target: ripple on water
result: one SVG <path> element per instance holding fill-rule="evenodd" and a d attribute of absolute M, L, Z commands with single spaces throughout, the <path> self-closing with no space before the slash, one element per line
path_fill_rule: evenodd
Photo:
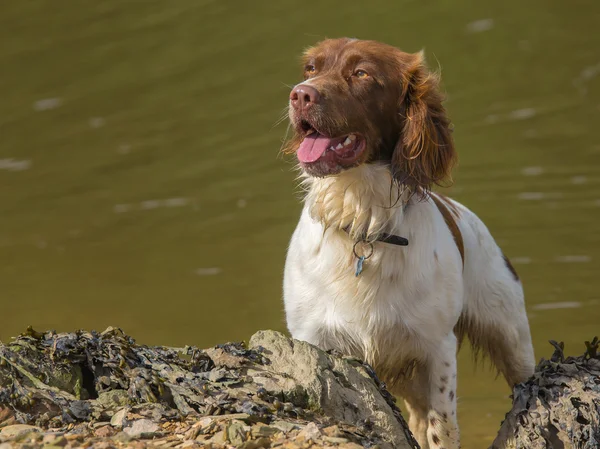
<path fill-rule="evenodd" d="M 29 169 L 31 166 L 31 160 L 18 160 L 11 158 L 6 159 L 0 159 L 0 170 L 15 171 L 23 171 Z"/>
<path fill-rule="evenodd" d="M 524 167 L 521 171 L 521 174 L 525 176 L 537 176 L 541 175 L 544 171 L 543 167 L 539 166 L 532 166 L 528 167 Z"/>
<path fill-rule="evenodd" d="M 63 102 L 61 98 L 48 98 L 46 99 L 42 99 L 35 102 L 34 101 L 33 108 L 36 111 L 42 111 L 49 110 L 57 108 L 61 106 Z"/>
<path fill-rule="evenodd" d="M 532 306 L 532 309 L 537 310 L 545 310 L 562 309 L 566 309 L 579 308 L 583 305 L 578 301 L 566 301 L 564 302 L 556 302 L 536 304 Z"/>
<path fill-rule="evenodd" d="M 540 200 L 544 199 L 545 195 L 543 192 L 522 192 L 518 194 L 518 199 L 521 200 L 526 200 L 530 201 L 535 200 Z"/>
<path fill-rule="evenodd" d="M 536 115 L 536 110 L 533 108 L 524 108 L 511 111 L 507 114 L 499 115 L 501 114 L 490 114 L 486 116 L 484 120 L 487 124 L 491 125 L 502 122 L 507 121 L 524 120 L 532 118 Z M 537 137 L 537 132 L 534 128 L 526 132 L 527 137 Z"/>
<path fill-rule="evenodd" d="M 509 119 L 514 120 L 523 120 L 531 118 L 535 116 L 536 112 L 534 108 L 522 108 L 524 109 L 519 109 L 511 111 L 508 116 Z"/>
<path fill-rule="evenodd" d="M 195 270 L 195 273 L 200 276 L 212 276 L 220 274 L 222 271 L 222 269 L 218 267 L 207 267 L 203 268 L 199 268 Z"/>
<path fill-rule="evenodd" d="M 146 200 L 136 204 L 129 204 L 125 203 L 121 204 L 117 204 L 113 206 L 113 211 L 116 213 L 123 213 L 135 210 L 150 210 L 165 207 L 169 208 L 182 207 L 189 205 L 191 201 L 189 198 L 181 197 L 173 197 L 175 198 L 160 199 Z"/>
<path fill-rule="evenodd" d="M 491 30 L 494 26 L 494 19 L 490 18 L 481 19 L 471 22 L 466 25 L 466 31 L 470 33 L 478 33 L 487 31 Z"/>
<path fill-rule="evenodd" d="M 559 199 L 563 199 L 566 195 L 562 192 L 522 192 L 518 194 L 518 199 L 523 200 L 537 200 L 548 199 L 548 200 L 552 199 L 556 200 Z"/>
<path fill-rule="evenodd" d="M 104 126 L 106 122 L 104 118 L 100 117 L 93 117 L 89 119 L 89 126 L 93 128 L 99 128 Z"/>
<path fill-rule="evenodd" d="M 554 258 L 555 262 L 562 263 L 587 263 L 591 261 L 591 256 L 587 255 L 564 255 L 562 256 L 558 256 Z"/>

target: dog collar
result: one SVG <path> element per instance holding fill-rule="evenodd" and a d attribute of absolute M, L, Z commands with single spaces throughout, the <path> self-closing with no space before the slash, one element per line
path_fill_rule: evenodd
<path fill-rule="evenodd" d="M 365 236 L 353 244 L 353 253 L 357 260 L 355 275 L 357 277 L 362 273 L 364 262 L 372 256 L 374 251 L 373 242 L 366 239 Z M 387 233 L 380 233 L 375 241 L 386 243 L 399 246 L 406 246 L 410 243 L 407 238 Z M 367 245 L 368 250 L 361 255 L 357 250 L 358 244 L 363 244 Z M 349 226 L 343 229 L 347 233 L 349 233 Z"/>

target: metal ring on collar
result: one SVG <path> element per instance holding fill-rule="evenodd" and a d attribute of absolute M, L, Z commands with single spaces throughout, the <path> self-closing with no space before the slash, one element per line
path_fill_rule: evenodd
<path fill-rule="evenodd" d="M 356 242 L 353 247 L 353 253 L 356 258 L 362 258 L 363 256 L 364 260 L 368 259 L 373 255 L 374 249 L 373 243 L 369 242 L 365 240 L 361 240 Z M 358 255 L 356 250 L 359 243 L 363 243 L 367 245 L 370 250 L 369 249 L 368 255 L 360 256 Z"/>

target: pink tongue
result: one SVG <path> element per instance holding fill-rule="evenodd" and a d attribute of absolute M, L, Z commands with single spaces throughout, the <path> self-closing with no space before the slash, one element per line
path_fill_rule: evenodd
<path fill-rule="evenodd" d="M 317 133 L 314 133 L 304 138 L 297 152 L 297 156 L 300 161 L 306 163 L 311 163 L 317 161 L 331 144 L 332 140 Z"/>

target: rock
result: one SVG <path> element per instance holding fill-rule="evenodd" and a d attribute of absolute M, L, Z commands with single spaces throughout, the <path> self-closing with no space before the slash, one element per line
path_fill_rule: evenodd
<path fill-rule="evenodd" d="M 69 410 L 72 415 L 76 418 L 81 420 L 85 420 L 90 415 L 91 411 L 91 406 L 89 401 L 77 400 L 72 402 Z"/>
<path fill-rule="evenodd" d="M 145 447 L 144 438 L 161 437 L 161 445 L 169 447 L 200 444 L 243 446 L 247 448 L 273 445 L 299 447 L 308 441 L 320 445 L 333 445 L 324 437 L 341 438 L 367 446 L 394 442 L 399 449 L 406 449 L 400 413 L 372 372 L 359 362 L 350 362 L 274 332 L 261 332 L 254 336 L 250 348 L 238 343 L 229 343 L 206 350 L 190 347 L 179 349 L 136 345 L 132 338 L 114 327 L 102 332 L 42 333 L 29 330 L 6 345 L 0 344 L 0 359 L 9 361 L 0 366 L 0 375 L 12 383 L 29 386 L 23 391 L 35 404 L 35 412 L 22 411 L 18 400 L 0 387 L 0 398 L 7 398 L 6 403 L 0 403 L 1 417 L 20 421 L 60 430 L 64 438 L 57 434 L 46 438 L 46 444 L 57 446 L 65 441 L 84 446 L 110 442 L 120 446 Z M 368 429 L 358 423 L 374 413 L 378 418 L 376 424 Z M 336 423 L 337 430 L 320 431 Z M 52 386 L 40 381 L 50 379 Z"/>
<path fill-rule="evenodd" d="M 1 407 L 0 405 L 0 423 L 2 423 L 4 422 L 13 416 L 13 413 L 11 409 L 7 407 Z"/>
<path fill-rule="evenodd" d="M 110 426 L 109 425 L 105 425 L 103 426 L 98 428 L 94 431 L 94 435 L 102 438 L 104 437 L 108 437 L 113 435 L 116 433 L 114 429 Z"/>
<path fill-rule="evenodd" d="M 96 401 L 102 405 L 103 407 L 108 409 L 113 408 L 117 409 L 130 404 L 130 398 L 126 390 L 117 389 L 100 393 Z"/>
<path fill-rule="evenodd" d="M 27 434 L 31 432 L 42 432 L 42 429 L 36 426 L 29 425 L 23 424 L 14 424 L 0 429 L 0 436 L 4 439 L 17 439 L 23 435 Z"/>
<path fill-rule="evenodd" d="M 516 386 L 513 392 L 513 407 L 504 420 L 499 433 L 492 446 L 493 449 L 556 449 L 563 448 L 596 449 L 600 447 L 600 355 L 598 351 L 600 347 L 600 340 L 596 337 L 590 342 L 586 342 L 586 351 L 582 356 L 564 358 L 564 343 L 550 342 L 556 349 L 550 360 L 541 359 L 533 376 L 527 381 Z"/>
<path fill-rule="evenodd" d="M 132 437 L 142 437 L 151 438 L 155 433 L 159 431 L 159 427 L 158 424 L 148 419 L 139 419 L 134 421 L 130 427 L 125 427 L 123 431 Z"/>
<path fill-rule="evenodd" d="M 337 437 L 341 436 L 341 432 L 338 425 L 334 425 L 323 429 L 323 433 L 331 437 Z"/>
<path fill-rule="evenodd" d="M 251 435 L 256 438 L 261 437 L 269 437 L 273 436 L 283 431 L 279 427 L 266 425 L 267 424 L 258 423 L 252 427 L 251 431 Z"/>
<path fill-rule="evenodd" d="M 269 391 L 282 392 L 292 403 L 317 410 L 335 420 L 352 423 L 371 419 L 375 432 L 385 441 L 399 447 L 410 447 L 405 426 L 394 413 L 390 405 L 382 395 L 378 386 L 366 368 L 331 355 L 305 342 L 292 340 L 277 332 L 271 331 L 259 331 L 250 339 L 249 348 L 263 348 L 265 356 L 270 361 L 269 370 L 280 375 L 275 377 L 270 373 L 262 377 L 260 372 L 252 372 L 255 381 Z"/>
<path fill-rule="evenodd" d="M 345 438 L 340 437 L 336 437 L 324 436 L 323 439 L 325 441 L 334 444 L 343 444 L 348 443 L 348 440 Z"/>
<path fill-rule="evenodd" d="M 127 421 L 126 418 L 129 410 L 128 408 L 124 408 L 115 413 L 111 419 L 110 423 L 113 427 L 122 428 L 124 427 Z"/>
<path fill-rule="evenodd" d="M 241 445 L 246 439 L 245 424 L 237 420 L 233 420 L 228 423 L 225 429 L 225 432 L 227 441 L 236 446 Z"/>
<path fill-rule="evenodd" d="M 187 440 L 182 443 L 176 446 L 175 447 L 175 448 L 180 449 L 192 447 L 198 447 L 200 446 L 199 443 L 193 440 Z"/>
<path fill-rule="evenodd" d="M 299 439 L 303 439 L 306 441 L 311 441 L 316 442 L 321 438 L 321 433 L 318 427 L 314 423 L 310 423 L 302 429 L 298 435 Z"/>
<path fill-rule="evenodd" d="M 63 436 L 58 436 L 52 443 L 52 445 L 58 447 L 65 447 L 68 443 L 68 439 Z"/>
<path fill-rule="evenodd" d="M 299 428 L 298 424 L 288 422 L 280 420 L 279 420 L 272 423 L 271 426 L 285 433 L 290 432 L 294 430 Z"/>
<path fill-rule="evenodd" d="M 271 441 L 267 438 L 260 438 L 255 440 L 249 441 L 247 441 L 240 446 L 239 449 L 250 449 L 269 448 L 271 444 Z"/>
<path fill-rule="evenodd" d="M 0 345 L 0 393 L 0 443 L 21 448 L 93 448 L 210 447 L 305 449 L 309 446 L 346 449 L 373 448 L 413 449 L 417 447 L 393 399 L 369 366 L 349 357 L 340 357 L 273 331 L 260 331 L 252 337 L 248 347 L 238 343 L 229 343 L 207 350 L 191 347 L 181 349 L 138 345 L 119 329 L 110 328 L 101 334 L 83 331 L 61 334 L 29 331 L 5 344 Z M 573 447 L 597 449 L 600 439 L 598 405 L 600 401 L 600 371 L 599 340 L 592 340 L 584 356 L 564 358 L 560 344 L 550 361 L 542 361 L 531 379 L 515 388 L 513 410 L 507 415 L 493 449 Z M 14 385 L 19 387 L 19 394 L 14 394 Z"/>

